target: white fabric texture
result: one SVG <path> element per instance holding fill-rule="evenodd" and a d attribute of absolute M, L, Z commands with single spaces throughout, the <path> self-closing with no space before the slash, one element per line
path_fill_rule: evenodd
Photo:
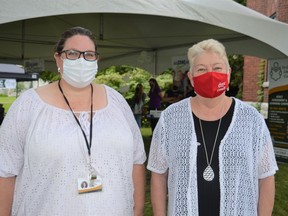
<path fill-rule="evenodd" d="M 91 215 L 112 216 L 116 215 L 121 216 L 133 215 L 133 207 L 134 203 L 133 196 L 134 191 L 132 175 L 133 164 L 144 164 L 146 157 L 142 137 L 131 110 L 126 101 L 118 92 L 105 85 L 108 103 L 106 107 L 100 110 L 95 110 L 93 118 L 93 138 L 91 152 L 92 165 L 103 178 L 103 190 L 97 192 L 78 194 L 77 185 L 77 179 L 88 175 L 88 152 L 83 135 L 70 110 L 60 109 L 45 103 L 33 89 L 28 90 L 19 97 L 10 108 L 0 129 L 0 177 L 17 176 L 12 213 L 13 216 L 31 215 L 44 216 L 86 216 Z M 85 133 L 89 134 L 89 113 L 82 112 L 79 118 Z"/>
<path fill-rule="evenodd" d="M 235 98 L 235 108 L 230 126 L 220 144 L 219 151 L 220 201 L 220 216 L 257 216 L 258 190 L 258 180 L 275 174 L 278 169 L 271 139 L 270 134 L 263 118 L 256 109 Z M 198 210 L 197 171 L 197 140 L 189 98 L 171 105 L 162 113 L 153 135 L 147 168 L 152 171 L 159 174 L 164 173 L 168 170 L 168 193 L 169 197 L 168 206 L 168 215 L 175 216 L 198 216 Z M 206 207 L 209 208 L 209 202 Z"/>

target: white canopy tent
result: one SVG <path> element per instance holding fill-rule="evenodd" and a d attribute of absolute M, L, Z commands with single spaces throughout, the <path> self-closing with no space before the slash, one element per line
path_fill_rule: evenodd
<path fill-rule="evenodd" d="M 26 59 L 44 59 L 46 70 L 56 70 L 53 58 L 53 48 L 61 33 L 68 28 L 75 26 L 82 26 L 91 29 L 98 38 L 98 49 L 101 59 L 99 63 L 101 69 L 109 66 L 126 64 L 144 68 L 155 74 L 171 67 L 171 57 L 176 56 L 185 56 L 189 47 L 200 40 L 214 38 L 224 43 L 229 54 L 242 54 L 261 57 L 267 59 L 286 58 L 288 54 L 288 45 L 287 41 L 288 25 L 271 19 L 239 4 L 231 0 L 104 0 L 88 0 L 84 1 L 74 0 L 43 0 L 39 1 L 31 0 L 11 0 L 1 4 L 0 11 L 0 62 L 21 64 Z"/>

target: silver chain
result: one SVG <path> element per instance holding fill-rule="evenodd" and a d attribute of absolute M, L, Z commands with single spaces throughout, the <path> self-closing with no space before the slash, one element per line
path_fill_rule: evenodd
<path fill-rule="evenodd" d="M 206 146 L 205 139 L 203 133 L 202 124 L 200 118 L 199 119 L 200 128 L 203 142 L 204 146 L 205 152 L 207 163 L 208 166 L 210 166 L 213 158 L 215 148 L 217 139 L 218 137 L 218 135 L 221 123 L 222 117 L 221 117 L 219 121 L 219 122 L 216 135 L 214 142 L 213 148 L 212 151 L 210 160 L 209 162 L 208 155 Z"/>
<path fill-rule="evenodd" d="M 198 118 L 199 120 L 200 128 L 203 142 L 204 146 L 205 153 L 206 157 L 207 165 L 210 166 L 212 162 L 213 157 L 216 144 L 216 143 L 218 136 L 221 123 L 223 115 L 224 107 L 224 102 L 222 106 L 221 117 L 219 121 L 217 130 L 214 142 L 212 151 L 210 160 L 209 162 L 208 156 L 205 140 L 202 127 L 201 119 L 199 118 Z"/>

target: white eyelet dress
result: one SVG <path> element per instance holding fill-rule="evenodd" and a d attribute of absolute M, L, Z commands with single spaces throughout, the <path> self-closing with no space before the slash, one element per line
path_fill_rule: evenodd
<path fill-rule="evenodd" d="M 12 216 L 67 216 L 88 216 L 92 215 L 111 216 L 126 216 L 133 215 L 133 195 L 134 191 L 132 173 L 134 164 L 144 164 L 146 157 L 142 137 L 131 110 L 126 101 L 118 92 L 105 85 L 108 103 L 105 108 L 95 111 L 93 119 L 93 136 L 91 152 L 92 165 L 103 178 L 103 190 L 98 192 L 78 194 L 77 185 L 77 179 L 88 175 L 88 153 L 83 134 L 70 111 L 57 108 L 46 103 L 40 98 L 34 89 L 30 89 L 25 92 L 14 102 L 6 116 L 0 130 L 0 177 L 7 177 L 17 176 L 12 211 Z M 85 132 L 89 137 L 89 113 L 82 112 L 79 117 L 80 122 Z"/>

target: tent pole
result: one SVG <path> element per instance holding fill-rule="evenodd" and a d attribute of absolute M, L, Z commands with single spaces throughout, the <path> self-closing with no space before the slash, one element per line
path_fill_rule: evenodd
<path fill-rule="evenodd" d="M 18 98 L 18 89 L 19 91 L 18 85 L 18 81 L 16 79 L 16 98 Z"/>
<path fill-rule="evenodd" d="M 21 59 L 24 60 L 24 56 L 25 44 L 24 42 L 25 38 L 25 20 L 23 20 L 22 23 L 22 35 L 21 50 L 22 53 L 21 54 Z"/>
<path fill-rule="evenodd" d="M 104 40 L 104 15 L 102 14 L 100 14 L 100 23 L 99 27 L 100 29 L 99 40 Z"/>
<path fill-rule="evenodd" d="M 157 52 L 158 51 L 154 50 L 154 67 L 153 76 L 156 77 L 157 71 Z"/>

